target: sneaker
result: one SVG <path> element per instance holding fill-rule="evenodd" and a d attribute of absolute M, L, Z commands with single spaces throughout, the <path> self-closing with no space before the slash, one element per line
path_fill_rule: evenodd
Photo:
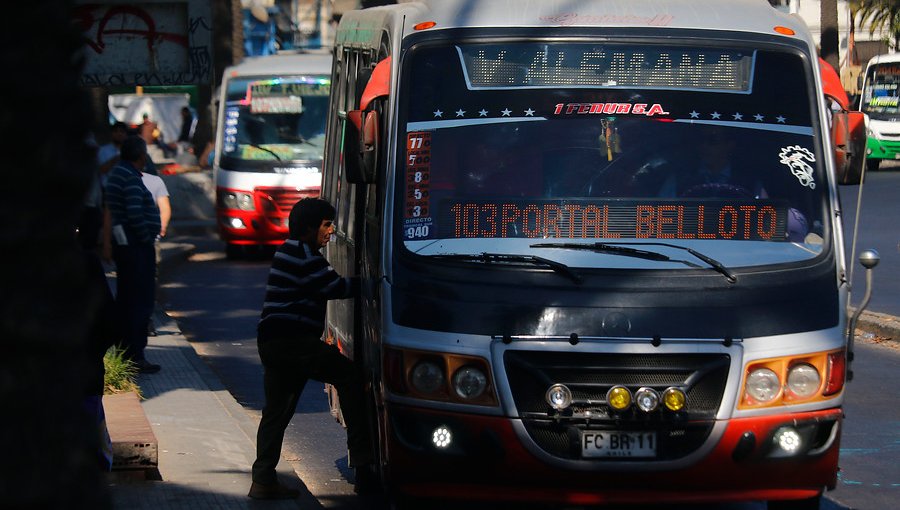
<path fill-rule="evenodd" d="M 299 496 L 300 491 L 286 487 L 278 482 L 270 485 L 252 482 L 248 497 L 255 499 L 263 499 L 267 500 L 280 499 L 295 499 Z"/>
<path fill-rule="evenodd" d="M 151 363 L 146 360 L 140 360 L 135 362 L 135 366 L 136 366 L 139 373 L 149 374 L 156 373 L 160 371 L 161 367 L 160 365 Z"/>

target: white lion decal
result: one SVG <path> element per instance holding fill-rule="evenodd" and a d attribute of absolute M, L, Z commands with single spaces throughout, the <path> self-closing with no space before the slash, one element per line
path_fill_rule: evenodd
<path fill-rule="evenodd" d="M 815 157 L 813 153 L 805 148 L 795 145 L 782 148 L 779 155 L 781 163 L 787 165 L 790 169 L 793 175 L 797 177 L 801 185 L 808 187 L 815 190 L 816 185 L 813 174 L 813 168 L 809 163 L 815 162 Z"/>

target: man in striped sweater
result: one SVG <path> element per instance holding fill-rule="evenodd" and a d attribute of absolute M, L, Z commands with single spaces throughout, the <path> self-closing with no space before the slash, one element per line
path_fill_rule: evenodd
<path fill-rule="evenodd" d="M 122 335 L 124 339 L 125 355 L 136 363 L 138 370 L 143 373 L 154 373 L 160 371 L 160 366 L 149 362 L 144 356 L 144 350 L 147 344 L 147 325 L 153 310 L 155 301 L 155 242 L 161 230 L 160 213 L 155 201 L 142 182 L 141 173 L 148 157 L 145 142 L 138 136 L 129 136 L 122 144 L 120 162 L 109 172 L 105 189 L 107 206 L 111 217 L 111 238 L 117 277 L 116 286 L 116 302 Z"/>
<path fill-rule="evenodd" d="M 368 473 L 373 460 L 372 446 L 365 411 L 362 383 L 352 362 L 338 351 L 337 346 L 326 344 L 320 339 L 324 329 L 327 300 L 353 297 L 359 290 L 359 277 L 344 278 L 337 274 L 320 252 L 334 232 L 335 209 L 323 199 L 301 199 L 293 208 L 289 217 L 289 238 L 276 250 L 268 278 L 265 299 L 258 327 L 258 351 L 263 365 L 265 402 L 257 436 L 257 457 L 252 467 L 252 482 L 249 497 L 259 499 L 294 499 L 300 492 L 284 486 L 276 479 L 276 466 L 281 454 L 284 432 L 294 413 L 306 380 L 311 379 L 331 384 L 336 388 L 347 429 L 350 466 L 356 468 L 357 482 Z"/>

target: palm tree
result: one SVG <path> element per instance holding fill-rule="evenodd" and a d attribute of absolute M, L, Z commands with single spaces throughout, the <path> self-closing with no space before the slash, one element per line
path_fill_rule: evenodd
<path fill-rule="evenodd" d="M 895 50 L 900 48 L 900 3 L 896 0 L 855 0 L 851 5 L 851 12 L 853 12 L 853 4 L 856 4 L 859 24 L 869 23 L 869 31 L 872 35 L 878 30 L 888 33 L 888 39 L 893 38 L 893 46 Z"/>

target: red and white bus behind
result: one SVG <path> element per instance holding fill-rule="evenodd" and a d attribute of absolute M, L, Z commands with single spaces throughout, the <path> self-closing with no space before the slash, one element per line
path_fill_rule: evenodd
<path fill-rule="evenodd" d="M 360 274 L 366 282 L 360 299 L 329 302 L 326 338 L 359 363 L 367 383 L 379 473 L 391 493 L 418 497 L 594 504 L 767 500 L 774 507 L 818 508 L 822 492 L 836 483 L 848 353 L 848 292 L 832 127 L 858 125 L 861 114 L 827 106 L 815 44 L 801 19 L 780 13 L 763 0 L 612 0 L 571 2 L 432 0 L 346 12 L 337 31 L 322 195 L 337 208 L 335 240 L 328 246 L 327 258 L 341 274 Z"/>
<path fill-rule="evenodd" d="M 230 256 L 236 255 L 248 246 L 280 244 L 288 235 L 288 213 L 299 198 L 319 195 L 330 82 L 331 52 L 285 54 L 247 59 L 241 64 L 227 68 L 222 80 L 217 127 L 215 156 L 213 165 L 216 194 L 216 210 L 218 230 Z"/>

